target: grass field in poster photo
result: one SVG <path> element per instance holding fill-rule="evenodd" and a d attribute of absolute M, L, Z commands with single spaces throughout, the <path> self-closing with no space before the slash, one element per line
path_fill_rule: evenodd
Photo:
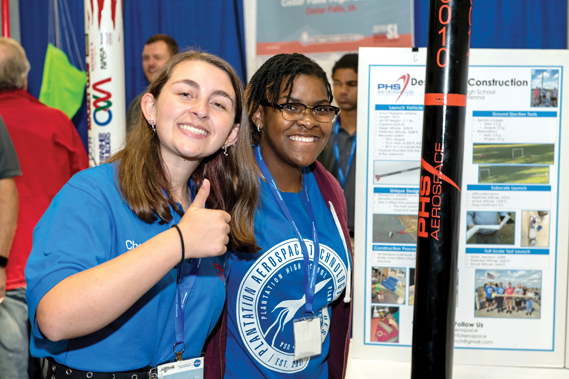
<path fill-rule="evenodd" d="M 482 166 L 479 166 L 479 183 L 493 183 L 516 184 L 549 184 L 549 166 L 517 165 L 502 165 Z"/>
<path fill-rule="evenodd" d="M 554 163 L 554 144 L 473 144 L 473 163 L 478 164 L 538 164 L 542 165 Z"/>

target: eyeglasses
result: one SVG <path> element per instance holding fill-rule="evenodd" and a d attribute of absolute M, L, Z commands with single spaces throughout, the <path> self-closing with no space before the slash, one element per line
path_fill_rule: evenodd
<path fill-rule="evenodd" d="M 268 106 L 280 110 L 284 119 L 288 121 L 298 121 L 304 117 L 307 109 L 310 109 L 315 120 L 320 122 L 327 123 L 332 122 L 341 109 L 331 105 L 318 105 L 311 107 L 301 103 L 290 103 L 276 104 L 265 101 L 261 101 L 260 105 Z"/>

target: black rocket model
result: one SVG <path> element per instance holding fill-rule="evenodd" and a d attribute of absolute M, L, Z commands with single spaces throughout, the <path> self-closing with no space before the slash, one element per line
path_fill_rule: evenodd
<path fill-rule="evenodd" d="M 431 0 L 430 8 L 426 71 L 420 187 L 413 331 L 411 378 L 416 379 L 451 379 L 452 375 L 457 278 L 457 256 L 460 231 L 460 203 L 462 172 L 469 50 L 471 0 Z"/>

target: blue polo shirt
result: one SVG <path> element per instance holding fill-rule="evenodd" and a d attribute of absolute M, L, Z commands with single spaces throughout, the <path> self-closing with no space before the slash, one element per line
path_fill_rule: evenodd
<path fill-rule="evenodd" d="M 134 370 L 175 360 L 172 348 L 175 341 L 174 312 L 177 269 L 173 269 L 157 283 L 128 310 L 105 328 L 83 337 L 55 342 L 50 341 L 43 337 L 38 327 L 35 315 L 38 303 L 50 289 L 69 276 L 96 266 L 131 250 L 179 222 L 181 217 L 172 210 L 173 220 L 167 224 L 154 223 L 149 224 L 139 219 L 122 199 L 115 176 L 115 164 L 105 164 L 77 173 L 63 188 L 54 199 L 34 230 L 33 248 L 26 267 L 27 293 L 30 320 L 32 324 L 31 352 L 34 357 L 53 357 L 56 362 L 79 370 L 105 372 Z M 181 288 L 185 299 L 185 319 L 184 338 L 186 346 L 183 358 L 200 357 L 205 340 L 217 322 L 223 308 L 225 297 L 226 260 L 226 256 L 196 260 L 191 264 L 187 261 L 183 263 Z M 188 286 L 188 275 L 194 264 L 199 264 L 198 275 L 190 292 Z"/>

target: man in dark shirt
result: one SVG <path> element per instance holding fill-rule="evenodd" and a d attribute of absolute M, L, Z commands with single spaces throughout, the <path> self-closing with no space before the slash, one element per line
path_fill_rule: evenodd
<path fill-rule="evenodd" d="M 354 225 L 356 146 L 357 110 L 358 54 L 346 54 L 334 65 L 332 73 L 334 97 L 341 110 L 340 114 L 335 121 L 326 149 L 320 155 L 318 159 L 328 171 L 336 177 L 343 189 L 347 204 L 348 214 L 348 229 L 353 239 Z"/>

